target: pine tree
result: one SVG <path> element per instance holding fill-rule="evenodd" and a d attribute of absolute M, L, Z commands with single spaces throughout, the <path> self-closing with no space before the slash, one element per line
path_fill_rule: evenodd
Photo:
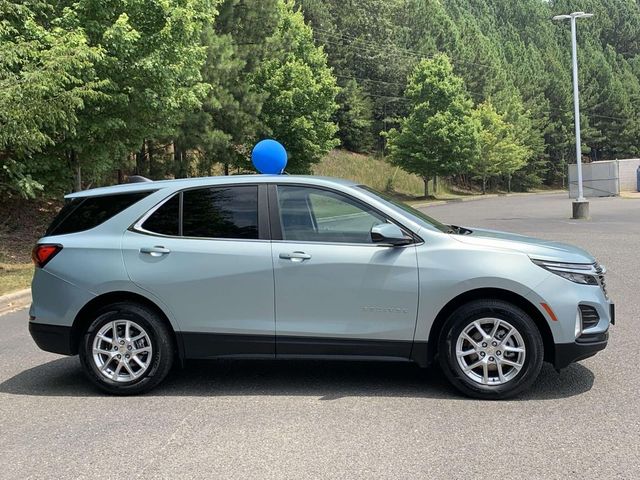
<path fill-rule="evenodd" d="M 322 156 L 339 143 L 335 136 L 338 128 L 332 119 L 337 107 L 335 100 L 338 90 L 336 80 L 327 64 L 327 58 L 323 50 L 314 44 L 311 28 L 305 24 L 303 14 L 293 6 L 292 2 L 281 0 L 279 4 L 280 22 L 274 35 L 269 42 L 274 52 L 279 52 L 275 57 L 264 62 L 253 79 L 257 91 L 266 95 L 259 118 L 263 125 L 262 136 L 275 138 L 285 146 L 289 155 L 287 173 L 309 173 L 312 165 L 320 160 Z"/>
<path fill-rule="evenodd" d="M 211 87 L 201 107 L 188 114 L 182 123 L 177 141 L 183 150 L 196 150 L 199 154 L 195 172 L 202 175 L 211 175 L 214 164 L 222 163 L 227 174 L 231 167 L 250 168 L 248 154 L 255 143 L 261 126 L 259 115 L 266 95 L 255 88 L 253 77 L 261 63 L 273 55 L 267 45 L 267 40 L 273 36 L 279 21 L 280 14 L 276 0 L 225 0 L 219 7 L 220 12 L 214 24 L 207 25 L 202 35 L 202 44 L 206 47 L 207 55 L 202 71 L 203 80 Z"/>
<path fill-rule="evenodd" d="M 349 79 L 341 89 L 336 99 L 339 107 L 335 117 L 339 129 L 338 134 L 341 141 L 341 146 L 351 151 L 358 152 L 367 152 L 372 150 L 374 144 L 371 130 L 373 123 L 373 105 L 370 99 L 359 85 L 356 80 Z"/>

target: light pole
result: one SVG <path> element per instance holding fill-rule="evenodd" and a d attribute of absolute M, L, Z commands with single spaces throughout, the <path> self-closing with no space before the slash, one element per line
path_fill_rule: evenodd
<path fill-rule="evenodd" d="M 573 202 L 572 213 L 572 218 L 577 219 L 589 218 L 589 202 L 584 198 L 583 189 L 583 184 L 581 154 L 580 118 L 579 109 L 578 69 L 577 58 L 576 23 L 576 18 L 588 18 L 593 16 L 593 14 L 582 12 L 575 12 L 567 15 L 558 15 L 553 17 L 553 20 L 564 20 L 569 19 L 571 25 L 572 47 L 573 79 L 574 109 L 575 136 L 576 142 L 576 157 L 578 180 L 578 198 Z"/>

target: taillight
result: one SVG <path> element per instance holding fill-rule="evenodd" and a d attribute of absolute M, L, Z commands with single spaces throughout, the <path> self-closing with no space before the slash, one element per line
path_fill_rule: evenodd
<path fill-rule="evenodd" d="M 32 257 L 33 261 L 36 266 L 41 268 L 45 266 L 58 252 L 62 250 L 62 245 L 56 244 L 37 244 L 32 251 Z"/>

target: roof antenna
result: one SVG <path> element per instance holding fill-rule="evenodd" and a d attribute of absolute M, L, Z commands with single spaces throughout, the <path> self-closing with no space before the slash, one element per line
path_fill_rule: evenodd
<path fill-rule="evenodd" d="M 152 180 L 146 177 L 139 175 L 133 175 L 128 177 L 127 182 L 128 183 L 137 183 L 148 182 L 152 182 Z"/>

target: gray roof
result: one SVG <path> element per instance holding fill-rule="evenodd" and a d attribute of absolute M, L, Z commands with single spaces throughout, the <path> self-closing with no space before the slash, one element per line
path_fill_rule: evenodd
<path fill-rule="evenodd" d="M 329 177 L 294 175 L 269 175 L 253 174 L 251 175 L 240 175 L 222 176 L 202 177 L 121 184 L 112 186 L 96 188 L 68 194 L 64 198 L 72 198 L 94 196 L 109 195 L 123 193 L 164 189 L 178 190 L 195 187 L 245 183 L 302 183 L 321 186 L 352 186 L 358 183 L 348 180 Z"/>

